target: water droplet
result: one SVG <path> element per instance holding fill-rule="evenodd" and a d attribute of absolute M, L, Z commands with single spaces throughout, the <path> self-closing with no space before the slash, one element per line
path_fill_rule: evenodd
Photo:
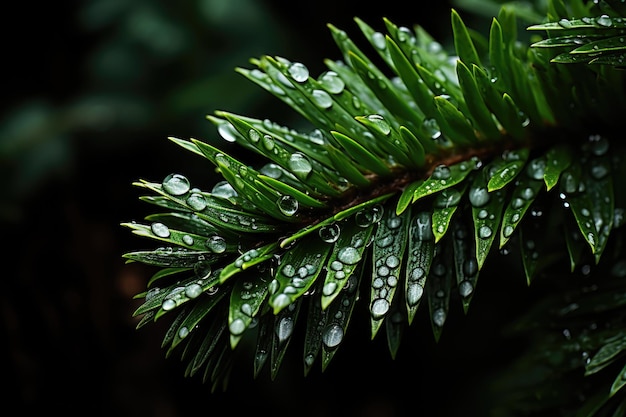
<path fill-rule="evenodd" d="M 397 256 L 393 255 L 390 255 L 386 258 L 385 263 L 389 268 L 395 268 L 400 264 L 400 260 Z"/>
<path fill-rule="evenodd" d="M 489 238 L 492 234 L 492 229 L 488 226 L 484 225 L 479 228 L 479 232 L 478 233 L 479 237 L 484 239 Z"/>
<path fill-rule="evenodd" d="M 296 272 L 296 268 L 291 264 L 287 264 L 283 266 L 281 270 L 283 275 L 289 278 L 294 277 Z"/>
<path fill-rule="evenodd" d="M 309 75 L 309 71 L 307 67 L 301 63 L 297 62 L 292 64 L 288 67 L 288 71 L 291 77 L 298 83 L 302 83 L 308 80 Z"/>
<path fill-rule="evenodd" d="M 312 171 L 312 166 L 310 162 L 303 154 L 299 153 L 294 153 L 289 157 L 288 164 L 289 168 L 294 175 L 301 179 L 306 179 Z"/>
<path fill-rule="evenodd" d="M 275 329 L 276 335 L 281 343 L 288 339 L 291 335 L 293 331 L 293 319 L 289 317 L 282 317 L 278 323 Z M 276 301 L 275 304 L 276 306 Z"/>
<path fill-rule="evenodd" d="M 600 161 L 594 159 L 591 162 L 590 172 L 592 177 L 598 180 L 604 178 L 608 175 L 609 171 L 609 167 L 604 163 Z"/>
<path fill-rule="evenodd" d="M 314 102 L 317 106 L 323 109 L 327 109 L 331 107 L 333 103 L 332 97 L 325 91 L 320 89 L 316 89 L 312 91 L 311 95 Z"/>
<path fill-rule="evenodd" d="M 439 327 L 443 326 L 447 317 L 446 311 L 442 308 L 438 308 L 432 312 L 432 319 L 434 324 Z"/>
<path fill-rule="evenodd" d="M 418 304 L 422 297 L 424 292 L 424 289 L 422 285 L 415 283 L 409 283 L 407 286 L 407 293 L 406 298 L 407 302 L 410 306 L 414 306 Z"/>
<path fill-rule="evenodd" d="M 275 147 L 275 143 L 273 138 L 269 135 L 264 135 L 263 138 L 262 143 L 264 148 L 268 151 L 272 151 Z"/>
<path fill-rule="evenodd" d="M 237 132 L 233 126 L 229 123 L 220 123 L 218 127 L 218 132 L 222 138 L 228 142 L 235 142 L 238 135 Z"/>
<path fill-rule="evenodd" d="M 336 223 L 324 226 L 319 229 L 319 235 L 322 240 L 327 243 L 334 243 L 339 238 L 341 230 L 339 225 Z"/>
<path fill-rule="evenodd" d="M 391 131 L 391 126 L 384 120 L 383 116 L 376 114 L 371 114 L 366 117 L 370 122 L 373 122 L 376 127 L 378 131 L 384 135 L 389 135 Z"/>
<path fill-rule="evenodd" d="M 190 332 L 188 328 L 186 327 L 181 327 L 178 332 L 178 337 L 182 339 L 183 339 L 188 336 L 189 332 Z"/>
<path fill-rule="evenodd" d="M 564 28 L 568 28 L 572 27 L 572 23 L 567 19 L 563 18 L 558 21 L 559 26 L 563 27 Z"/>
<path fill-rule="evenodd" d="M 340 249 L 337 255 L 337 259 L 343 263 L 347 265 L 353 265 L 358 263 L 361 259 L 361 254 L 356 248 L 348 246 Z"/>
<path fill-rule="evenodd" d="M 436 194 L 433 204 L 437 208 L 447 208 L 455 206 L 459 204 L 462 195 L 459 191 L 452 189 L 445 189 L 440 192 Z"/>
<path fill-rule="evenodd" d="M 380 205 L 373 205 L 375 206 L 365 208 L 361 210 L 356 213 L 354 218 L 357 225 L 361 227 L 368 227 L 372 224 L 378 222 L 382 218 L 384 208 Z"/>
<path fill-rule="evenodd" d="M 282 176 L 283 172 L 281 168 L 277 165 L 273 163 L 269 163 L 260 168 L 259 172 L 262 174 L 274 179 L 278 179 Z"/>
<path fill-rule="evenodd" d="M 192 236 L 185 234 L 182 238 L 183 243 L 184 243 L 189 246 L 191 246 L 194 244 L 194 240 Z"/>
<path fill-rule="evenodd" d="M 432 178 L 441 180 L 442 179 L 446 179 L 450 178 L 451 174 L 450 168 L 447 166 L 442 164 L 435 167 L 432 174 Z"/>
<path fill-rule="evenodd" d="M 162 304 L 161 307 L 163 310 L 168 311 L 169 311 L 175 308 L 176 306 L 176 301 L 172 299 L 165 299 Z"/>
<path fill-rule="evenodd" d="M 190 185 L 189 181 L 185 176 L 178 174 L 170 174 L 166 176 L 162 183 L 163 190 L 169 194 L 175 196 L 181 195 L 186 193 L 190 190 Z"/>
<path fill-rule="evenodd" d="M 226 199 L 234 197 L 238 195 L 236 191 L 229 182 L 225 181 L 221 181 L 216 183 L 212 189 L 211 194 L 217 197 Z"/>
<path fill-rule="evenodd" d="M 469 297 L 472 293 L 474 288 L 471 282 L 467 280 L 463 280 L 459 285 L 459 293 L 461 297 L 465 298 Z"/>
<path fill-rule="evenodd" d="M 192 283 L 185 287 L 185 295 L 190 298 L 192 299 L 198 297 L 202 292 L 202 288 L 199 284 L 195 283 Z"/>
<path fill-rule="evenodd" d="M 251 142 L 256 143 L 260 140 L 261 135 L 260 134 L 257 130 L 251 128 L 248 132 L 248 138 L 249 138 Z"/>
<path fill-rule="evenodd" d="M 475 275 L 478 271 L 478 264 L 476 259 L 474 258 L 469 258 L 464 261 L 463 266 L 463 270 L 465 275 L 470 277 Z"/>
<path fill-rule="evenodd" d="M 528 176 L 536 180 L 542 180 L 545 172 L 546 164 L 545 160 L 541 158 L 530 161 L 526 169 L 526 172 Z"/>
<path fill-rule="evenodd" d="M 345 87 L 344 81 L 340 78 L 336 72 L 332 71 L 326 71 L 319 77 L 319 81 L 322 87 L 327 91 L 332 94 L 338 94 L 342 92 Z"/>
<path fill-rule="evenodd" d="M 323 342 L 328 348 L 333 348 L 339 345 L 343 339 L 344 333 L 343 328 L 337 324 L 333 324 L 325 328 L 322 337 Z"/>
<path fill-rule="evenodd" d="M 380 50 L 384 50 L 386 49 L 386 45 L 385 36 L 380 32 L 374 32 L 371 37 L 371 40 L 373 44 L 376 48 Z"/>
<path fill-rule="evenodd" d="M 595 19 L 596 23 L 601 26 L 607 27 L 611 27 L 613 24 L 612 20 L 611 19 L 608 15 L 604 14 Z"/>
<path fill-rule="evenodd" d="M 194 210 L 197 211 L 201 211 L 205 209 L 207 205 L 207 203 L 206 199 L 203 194 L 195 192 L 190 194 L 186 201 L 189 206 Z"/>
<path fill-rule="evenodd" d="M 155 222 L 151 224 L 151 229 L 152 233 L 159 237 L 163 238 L 167 238 L 170 236 L 170 232 L 168 227 L 164 224 L 160 222 Z"/>
<path fill-rule="evenodd" d="M 229 326 L 229 330 L 232 335 L 237 336 L 242 334 L 246 328 L 245 323 L 241 318 L 237 318 L 231 322 Z"/>
<path fill-rule="evenodd" d="M 389 310 L 390 306 L 389 302 L 383 298 L 378 298 L 372 302 L 371 307 L 371 313 L 373 318 L 377 320 L 382 318 L 386 315 Z"/>
<path fill-rule="evenodd" d="M 471 204 L 475 207 L 481 207 L 487 204 L 490 199 L 490 195 L 487 189 L 483 187 L 472 187 L 469 192 L 468 196 Z"/>
<path fill-rule="evenodd" d="M 196 276 L 200 279 L 205 279 L 209 277 L 212 271 L 212 266 L 210 262 L 204 261 L 200 261 L 194 264 L 194 272 Z"/>
<path fill-rule="evenodd" d="M 599 156 L 605 155 L 609 148 L 609 142 L 607 138 L 599 135 L 590 135 L 589 139 L 591 151 L 594 155 Z"/>
<path fill-rule="evenodd" d="M 333 282 L 327 282 L 329 283 L 325 283 L 325 284 L 322 291 L 324 296 L 329 296 L 333 294 L 334 294 L 337 289 L 337 283 Z"/>
<path fill-rule="evenodd" d="M 285 196 L 280 197 L 277 203 L 279 210 L 286 216 L 290 217 L 296 214 L 298 210 L 299 206 L 299 202 L 294 197 L 287 195 L 283 195 Z"/>
<path fill-rule="evenodd" d="M 436 140 L 440 138 L 441 136 L 441 131 L 436 119 L 432 118 L 428 118 L 423 121 L 423 126 L 428 133 L 431 137 L 431 139 Z"/>
<path fill-rule="evenodd" d="M 224 238 L 220 236 L 212 236 L 206 241 L 206 245 L 212 252 L 217 253 L 223 253 L 226 249 L 226 242 Z"/>

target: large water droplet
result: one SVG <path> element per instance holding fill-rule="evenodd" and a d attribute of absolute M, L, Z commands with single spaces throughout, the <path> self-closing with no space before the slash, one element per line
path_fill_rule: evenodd
<path fill-rule="evenodd" d="M 491 228 L 488 226 L 484 225 L 479 228 L 479 230 L 478 234 L 480 238 L 486 239 L 490 237 L 491 237 L 492 233 L 493 233 Z"/>
<path fill-rule="evenodd" d="M 225 181 L 221 181 L 216 183 L 212 189 L 211 194 L 217 197 L 226 199 L 234 197 L 238 195 L 236 191 L 229 182 Z"/>
<path fill-rule="evenodd" d="M 391 126 L 384 119 L 381 115 L 375 114 L 371 114 L 366 117 L 369 121 L 374 123 L 377 128 L 382 134 L 387 135 L 391 132 Z"/>
<path fill-rule="evenodd" d="M 223 253 L 226 249 L 226 242 L 224 238 L 220 236 L 212 236 L 206 241 L 206 245 L 212 252 L 217 253 Z"/>
<path fill-rule="evenodd" d="M 293 331 L 293 319 L 289 317 L 282 317 L 278 323 L 275 329 L 276 335 L 281 343 L 288 339 L 291 335 Z"/>
<path fill-rule="evenodd" d="M 389 310 L 390 306 L 389 302 L 383 298 L 378 298 L 372 302 L 371 309 L 371 313 L 373 318 L 377 320 L 382 318 L 386 315 Z"/>
<path fill-rule="evenodd" d="M 151 231 L 157 236 L 163 238 L 167 238 L 170 236 L 170 232 L 168 227 L 164 224 L 160 222 L 155 222 L 151 224 Z"/>
<path fill-rule="evenodd" d="M 339 238 L 341 230 L 339 225 L 336 223 L 324 226 L 319 229 L 319 235 L 322 240 L 327 243 L 331 243 L 335 242 Z"/>
<path fill-rule="evenodd" d="M 291 64 L 288 69 L 290 75 L 296 82 L 301 83 L 306 82 L 309 76 L 309 71 L 307 67 L 301 63 L 297 62 Z"/>
<path fill-rule="evenodd" d="M 283 195 L 285 196 L 280 197 L 277 203 L 279 210 L 286 216 L 291 216 L 295 215 L 298 210 L 299 206 L 299 202 L 294 197 L 287 195 Z"/>
<path fill-rule="evenodd" d="M 294 153 L 289 157 L 288 164 L 289 168 L 298 178 L 302 179 L 306 179 L 312 170 L 312 166 L 310 162 L 303 154 L 299 153 Z"/>
<path fill-rule="evenodd" d="M 244 331 L 246 327 L 244 322 L 241 318 L 237 318 L 230 323 L 229 328 L 230 333 L 235 336 L 241 335 Z"/>
<path fill-rule="evenodd" d="M 439 327 L 442 327 L 444 324 L 447 316 L 446 312 L 443 308 L 439 308 L 435 310 L 434 310 L 432 314 L 432 319 L 434 324 Z"/>
<path fill-rule="evenodd" d="M 229 123 L 220 123 L 218 127 L 218 132 L 222 138 L 228 142 L 235 142 L 237 137 L 237 132 L 233 126 Z"/>
<path fill-rule="evenodd" d="M 596 23 L 601 26 L 607 27 L 611 27 L 613 24 L 612 20 L 608 15 L 604 14 L 595 19 Z"/>
<path fill-rule="evenodd" d="M 323 343 L 328 347 L 331 348 L 338 346 L 341 342 L 343 340 L 344 332 L 342 327 L 336 324 L 332 324 L 325 329 L 322 336 Z"/>
<path fill-rule="evenodd" d="M 361 227 L 368 227 L 373 224 L 381 220 L 384 210 L 382 205 L 375 205 L 373 206 L 364 208 L 356 213 L 354 218 L 357 225 Z"/>
<path fill-rule="evenodd" d="M 349 265 L 353 265 L 358 263 L 361 259 L 361 254 L 356 248 L 352 247 L 345 247 L 340 249 L 337 255 L 337 259 L 343 263 Z"/>
<path fill-rule="evenodd" d="M 332 94 L 338 94 L 342 92 L 345 87 L 344 81 L 340 78 L 336 72 L 332 71 L 326 71 L 320 76 L 318 80 L 323 88 L 327 91 Z"/>
<path fill-rule="evenodd" d="M 190 184 L 188 179 L 184 176 L 179 174 L 170 174 L 165 177 L 162 183 L 163 190 L 167 192 L 168 194 L 176 196 L 184 194 L 188 192 L 190 188 Z"/>
<path fill-rule="evenodd" d="M 314 102 L 317 106 L 323 109 L 327 109 L 331 107 L 333 103 L 333 101 L 331 97 L 325 90 L 316 89 L 312 91 L 311 95 Z"/>
<path fill-rule="evenodd" d="M 194 264 L 194 272 L 197 278 L 200 279 L 205 279 L 209 277 L 212 271 L 212 266 L 210 262 L 204 261 L 200 261 Z"/>
<path fill-rule="evenodd" d="M 178 337 L 182 339 L 183 339 L 188 336 L 190 331 L 189 330 L 187 327 L 181 327 L 178 332 Z"/>
<path fill-rule="evenodd" d="M 206 199 L 203 194 L 195 192 L 190 194 L 186 201 L 189 206 L 196 211 L 201 211 L 205 209 L 207 205 L 207 203 Z"/>
<path fill-rule="evenodd" d="M 433 204 L 435 208 L 446 208 L 453 207 L 459 204 L 461 199 L 462 195 L 459 191 L 452 189 L 445 189 L 440 192 L 436 194 Z"/>
<path fill-rule="evenodd" d="M 185 287 L 185 295 L 191 299 L 196 298 L 202 293 L 202 286 L 197 283 L 193 283 L 188 285 Z"/>
<path fill-rule="evenodd" d="M 471 204 L 475 207 L 481 207 L 487 204 L 490 199 L 490 195 L 487 189 L 483 187 L 472 187 L 469 192 L 468 196 Z"/>

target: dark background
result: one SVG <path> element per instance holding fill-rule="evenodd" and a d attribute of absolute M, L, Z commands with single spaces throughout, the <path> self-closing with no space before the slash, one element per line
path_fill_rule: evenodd
<path fill-rule="evenodd" d="M 370 342 L 367 328 L 356 326 L 325 373 L 317 370 L 304 379 L 298 351 L 292 354 L 273 383 L 266 374 L 253 382 L 251 362 L 237 367 L 228 392 L 210 395 L 210 386 L 183 376 L 184 367 L 176 358 L 166 359 L 160 344 L 165 327 L 158 324 L 137 330 L 132 313 L 140 303 L 132 297 L 144 289 L 150 273 L 140 265 L 125 265 L 121 254 L 152 246 L 120 226 L 121 222 L 143 219 L 153 208 L 138 200 L 140 192 L 130 184 L 139 179 L 158 181 L 171 172 L 183 173 L 204 190 L 215 182 L 213 167 L 205 160 L 179 148 L 165 138 L 172 136 L 221 141 L 205 115 L 221 110 L 277 121 L 296 128 L 302 122 L 293 111 L 234 71 L 235 66 L 250 67 L 248 59 L 269 53 L 305 63 L 314 76 L 324 71 L 323 58 L 341 59 L 326 26 L 327 22 L 345 30 L 365 51 L 369 47 L 352 19 L 356 16 L 383 31 L 382 16 L 403 26 L 421 25 L 445 45 L 450 35 L 449 2 L 429 2 L 424 11 L 405 1 L 387 0 L 373 6 L 357 1 L 286 2 L 266 0 L 203 0 L 176 2 L 149 0 L 96 0 L 56 2 L 14 2 L 2 30 L 4 68 L 0 139 L 0 173 L 3 179 L 0 200 L 0 218 L 4 240 L 0 297 L 4 383 L 2 403 L 24 411 L 42 410 L 70 415 L 157 416 L 215 415 L 226 408 L 277 415 L 328 416 L 380 416 L 425 415 L 457 415 L 463 410 L 481 410 L 483 400 L 475 395 L 496 365 L 495 354 L 506 348 L 497 336 L 499 326 L 513 306 L 510 301 L 473 302 L 486 305 L 465 317 L 455 310 L 437 346 L 423 313 L 395 360 L 391 360 L 383 338 Z M 485 292 L 499 290 L 495 274 L 484 276 Z"/>

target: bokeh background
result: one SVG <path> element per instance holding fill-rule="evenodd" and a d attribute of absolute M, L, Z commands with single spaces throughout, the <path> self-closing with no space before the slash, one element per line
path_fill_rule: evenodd
<path fill-rule="evenodd" d="M 165 328 L 158 324 L 137 330 L 132 313 L 140 303 L 132 297 L 144 289 L 150 273 L 139 265 L 125 265 L 121 254 L 152 246 L 120 226 L 121 222 L 143 219 L 153 208 L 137 200 L 141 192 L 130 184 L 137 179 L 159 180 L 173 171 L 187 175 L 195 185 L 207 190 L 216 180 L 211 164 L 166 140 L 168 136 L 191 137 L 223 143 L 205 116 L 219 110 L 270 119 L 297 128 L 303 123 L 293 111 L 234 71 L 236 66 L 249 67 L 248 59 L 265 54 L 282 56 L 306 64 L 314 76 L 324 71 L 323 58 L 341 59 L 325 24 L 330 23 L 346 31 L 366 51 L 368 46 L 353 20 L 355 16 L 384 31 L 383 16 L 402 26 L 421 25 L 444 44 L 450 40 L 449 2 L 409 3 L 397 0 L 386 0 L 373 5 L 358 1 L 322 0 L 308 3 L 271 0 L 190 0 L 182 2 L 150 0 L 94 0 L 55 2 L 13 2 L 1 30 L 4 49 L 2 110 L 0 122 L 0 222 L 3 239 L 0 300 L 2 340 L 3 409 L 10 404 L 23 415 L 36 410 L 86 416 L 160 416 L 215 415 L 231 408 L 243 413 L 265 413 L 277 416 L 383 416 L 420 415 L 455 415 L 463 409 L 476 409 L 476 373 L 488 377 L 495 355 L 504 342 L 493 342 L 490 347 L 472 343 L 473 337 L 485 337 L 512 306 L 503 301 L 465 317 L 457 313 L 436 347 L 427 321 L 414 324 L 417 329 L 394 361 L 389 358 L 384 339 L 369 342 L 368 329 L 356 327 L 326 373 L 314 372 L 304 379 L 298 353 L 283 366 L 276 382 L 265 376 L 253 381 L 251 363 L 237 368 L 228 391 L 210 394 L 210 386 L 183 376 L 184 367 L 176 358 L 166 359 L 160 344 Z"/>

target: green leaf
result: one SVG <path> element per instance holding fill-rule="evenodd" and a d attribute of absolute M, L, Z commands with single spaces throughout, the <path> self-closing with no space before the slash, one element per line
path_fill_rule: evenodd
<path fill-rule="evenodd" d="M 382 323 L 387 316 L 395 294 L 406 249 L 408 233 L 408 228 L 411 210 L 408 209 L 398 216 L 394 211 L 386 210 L 376 230 L 372 245 L 372 271 L 370 293 L 369 309 L 371 316 L 371 338 L 374 339 Z"/>
<path fill-rule="evenodd" d="M 459 14 L 456 10 L 452 9 L 451 16 L 453 35 L 455 49 L 461 61 L 468 66 L 474 65 L 481 66 L 481 62 L 468 30 Z"/>
<path fill-rule="evenodd" d="M 486 105 L 480 93 L 478 86 L 472 72 L 465 63 L 459 61 L 457 65 L 457 74 L 459 79 L 459 83 L 466 101 L 468 109 L 475 123 L 476 128 L 482 137 L 480 139 L 494 140 L 500 137 L 500 132 L 494 121 L 493 116 Z"/>
<path fill-rule="evenodd" d="M 267 273 L 263 274 L 247 274 L 234 282 L 230 297 L 228 324 L 230 335 L 230 344 L 233 349 L 237 346 L 244 332 L 248 329 L 263 306 L 269 291 L 268 285 L 272 277 Z"/>
<path fill-rule="evenodd" d="M 474 233 L 476 244 L 476 257 L 479 269 L 482 269 L 484 262 L 488 255 L 500 224 L 502 216 L 502 211 L 505 201 L 503 190 L 497 190 L 493 192 L 488 192 L 487 185 L 489 180 L 486 174 L 490 169 L 487 165 L 480 173 L 482 175 L 476 175 L 469 189 L 468 194 L 469 199 L 472 206 L 472 216 L 474 227 Z"/>
<path fill-rule="evenodd" d="M 349 137 L 339 132 L 331 131 L 332 135 L 351 157 L 353 159 L 359 162 L 359 164 L 374 173 L 385 176 L 390 174 L 390 168 L 379 158 L 366 149 L 357 142 Z"/>
<path fill-rule="evenodd" d="M 426 283 L 426 292 L 427 296 L 432 330 L 434 335 L 435 341 L 439 340 L 445 323 L 448 317 L 449 311 L 449 303 L 452 290 L 452 286 L 454 270 L 452 256 L 453 247 L 445 245 L 438 245 L 439 250 L 436 252 Z"/>
<path fill-rule="evenodd" d="M 454 267 L 457 287 L 462 303 L 464 312 L 467 314 L 470 303 L 474 295 L 479 273 L 477 260 L 475 256 L 476 252 L 473 239 L 471 237 L 471 231 L 463 222 L 457 221 L 453 223 L 453 232 L 452 236 Z"/>
<path fill-rule="evenodd" d="M 282 308 L 278 313 L 273 316 L 273 327 L 270 331 L 267 337 L 271 339 L 270 370 L 271 379 L 275 380 L 285 355 L 287 349 L 292 339 L 293 333 L 293 327 L 297 320 L 301 308 L 302 300 L 298 299 L 287 308 Z"/>
<path fill-rule="evenodd" d="M 362 276 L 362 269 L 360 263 L 356 271 L 349 277 L 343 291 L 341 292 L 336 301 L 331 304 L 327 309 L 327 314 L 328 320 L 322 334 L 322 371 L 325 371 L 337 351 L 340 344 L 344 342 L 352 314 L 359 298 L 359 289 Z"/>
<path fill-rule="evenodd" d="M 452 217 L 457 210 L 467 187 L 467 181 L 462 183 L 458 186 L 449 188 L 438 193 L 433 201 L 432 228 L 436 243 L 442 239 L 448 230 Z"/>
<path fill-rule="evenodd" d="M 322 309 L 327 309 L 335 299 L 339 295 L 358 265 L 365 256 L 365 251 L 375 225 L 379 219 L 380 212 L 376 211 L 361 212 L 358 216 L 325 226 L 328 229 L 320 229 L 320 237 L 329 242 L 336 239 L 331 253 L 327 261 L 325 281 L 322 290 L 321 303 Z"/>
<path fill-rule="evenodd" d="M 227 293 L 227 291 L 218 292 L 218 293 L 212 296 L 202 297 L 199 302 L 193 305 L 183 317 L 184 317 L 180 322 L 176 321 L 174 326 L 172 326 L 173 334 L 173 338 L 170 344 L 167 355 L 168 355 L 193 332 L 197 330 L 200 322 L 205 319 L 205 318 Z"/>
<path fill-rule="evenodd" d="M 439 165 L 434 168 L 432 174 L 415 189 L 413 196 L 413 203 L 429 195 L 440 192 L 448 188 L 456 185 L 463 181 L 466 177 L 478 167 L 479 161 L 476 157 L 469 160 L 465 161 L 448 166 L 444 165 Z"/>
<path fill-rule="evenodd" d="M 405 297 L 409 325 L 413 322 L 416 313 L 424 294 L 427 279 L 435 253 L 435 243 L 431 223 L 430 213 L 426 211 L 420 211 L 414 215 L 409 226 L 409 237 L 408 256 L 406 261 L 405 278 Z"/>
<path fill-rule="evenodd" d="M 436 107 L 442 118 L 446 121 L 446 125 L 450 128 L 444 131 L 445 136 L 452 142 L 455 144 L 465 146 L 474 145 L 477 141 L 476 135 L 472 126 L 463 113 L 444 96 L 435 96 L 434 98 Z"/>
<path fill-rule="evenodd" d="M 555 145 L 546 152 L 546 160 L 544 172 L 544 181 L 549 192 L 558 182 L 562 172 L 569 167 L 573 157 L 571 147 L 564 145 Z"/>
<path fill-rule="evenodd" d="M 275 314 L 286 308 L 307 292 L 307 291 L 316 280 L 321 272 L 332 246 L 318 239 L 309 239 L 305 241 L 298 242 L 295 247 L 290 249 L 281 257 L 281 261 L 274 277 L 275 283 L 272 287 L 269 302 Z"/>
<path fill-rule="evenodd" d="M 495 172 L 493 172 L 487 187 L 490 192 L 501 189 L 515 179 L 525 166 L 529 154 L 529 150 L 525 148 L 515 151 L 508 152 L 503 164 L 501 164 Z"/>
<path fill-rule="evenodd" d="M 539 194 L 544 182 L 526 175 L 521 175 L 518 183 L 512 193 L 511 198 L 506 205 L 500 230 L 500 248 L 503 248 L 509 240 L 524 217 L 527 211 Z"/>

